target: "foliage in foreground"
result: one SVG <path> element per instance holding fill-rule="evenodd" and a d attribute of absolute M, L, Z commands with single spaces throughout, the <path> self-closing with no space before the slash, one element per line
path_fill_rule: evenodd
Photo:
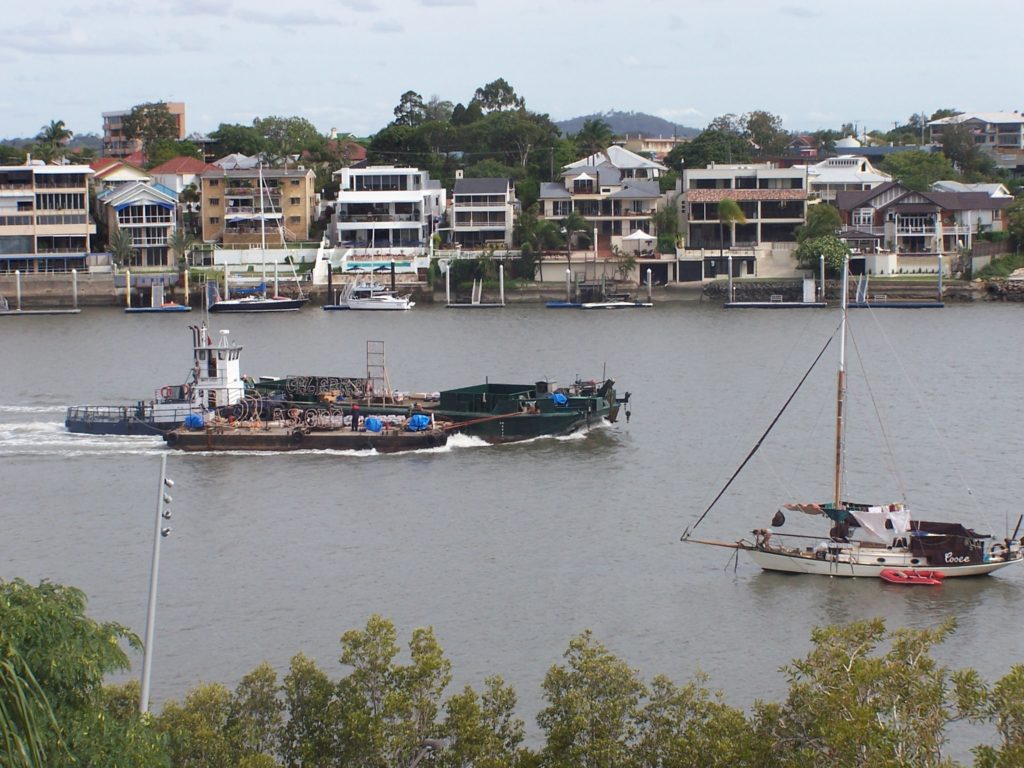
<path fill-rule="evenodd" d="M 1024 766 L 1024 665 L 1017 665 L 990 687 L 971 669 L 953 670 L 937 662 L 930 652 L 956 629 L 952 620 L 936 628 L 887 630 L 881 619 L 815 629 L 809 654 L 783 668 L 789 693 L 779 702 L 756 701 L 749 712 L 728 705 L 700 673 L 682 687 L 662 675 L 648 682 L 586 631 L 571 640 L 561 663 L 553 665 L 542 682 L 545 706 L 536 719 L 543 735 L 536 750 L 524 746 L 524 722 L 515 716 L 516 693 L 498 677 L 489 677 L 479 691 L 469 685 L 445 698 L 452 669 L 431 629 L 415 629 L 404 651 L 391 621 L 373 615 L 364 627 L 341 636 L 341 678 L 334 680 L 302 653 L 294 657 L 283 679 L 266 663 L 259 665 L 232 690 L 220 684 L 199 684 L 180 702 L 168 701 L 159 717 L 142 719 L 136 713 L 139 686 L 103 687 L 102 675 L 127 665 L 118 641 L 138 642 L 121 625 L 97 623 L 85 616 L 82 592 L 44 582 L 35 588 L 19 580 L 0 585 L 0 766 L 45 766 L 87 766 L 238 766 L 249 768 L 284 766 L 402 766 L 558 768 L 660 768 L 670 766 L 794 768 L 810 765 L 936 768 L 956 765 L 945 753 L 947 726 L 957 721 L 988 726 L 995 739 L 974 749 L 975 767 Z"/>

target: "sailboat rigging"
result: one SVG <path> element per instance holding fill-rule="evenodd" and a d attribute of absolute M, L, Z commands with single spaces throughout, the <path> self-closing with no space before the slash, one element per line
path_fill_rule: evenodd
<path fill-rule="evenodd" d="M 228 283 L 228 268 L 225 264 L 224 285 L 225 297 L 220 297 L 215 280 L 207 283 L 207 300 L 209 312 L 254 312 L 277 311 L 297 311 L 308 301 L 297 282 L 298 294 L 296 298 L 282 296 L 278 294 L 277 262 L 274 267 L 274 295 L 267 296 L 265 261 L 266 253 L 266 221 L 265 200 L 269 193 L 263 174 L 262 162 L 259 167 L 259 193 L 260 207 L 261 257 L 263 262 L 262 281 L 256 288 L 237 298 L 231 298 Z M 283 244 L 285 238 L 279 221 L 278 226 Z"/>
<path fill-rule="evenodd" d="M 830 343 L 826 343 L 787 401 L 738 468 L 693 525 L 682 534 L 682 541 L 744 550 L 763 570 L 820 575 L 880 577 L 893 582 L 893 571 L 909 574 L 929 573 L 932 581 L 915 583 L 940 583 L 943 577 L 983 575 L 1024 560 L 1024 539 L 1018 539 L 1024 515 L 1019 518 L 1013 533 L 1000 540 L 959 523 L 929 521 L 912 518 L 908 507 L 902 503 L 872 505 L 843 501 L 843 479 L 845 458 L 847 379 L 846 360 L 848 259 L 843 266 L 838 368 L 837 372 L 833 496 L 831 502 L 786 504 L 784 509 L 823 516 L 833 524 L 827 537 L 783 533 L 767 528 L 754 529 L 752 542 L 745 539 L 729 542 L 693 538 L 692 532 L 701 524 L 767 437 L 826 350 Z M 770 528 L 780 528 L 785 522 L 785 513 L 777 510 Z"/>

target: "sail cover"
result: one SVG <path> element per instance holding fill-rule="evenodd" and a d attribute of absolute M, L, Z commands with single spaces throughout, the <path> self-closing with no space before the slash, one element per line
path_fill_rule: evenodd
<path fill-rule="evenodd" d="M 851 508 L 850 513 L 864 530 L 863 538 L 887 545 L 891 543 L 894 538 L 898 538 L 906 534 L 910 526 L 910 518 L 909 511 L 901 504 L 892 504 L 884 506 L 874 506 L 863 509 Z"/>

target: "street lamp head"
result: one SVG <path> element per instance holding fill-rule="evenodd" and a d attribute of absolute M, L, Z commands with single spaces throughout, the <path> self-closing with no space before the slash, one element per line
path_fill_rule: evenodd
<path fill-rule="evenodd" d="M 161 537 L 165 538 L 169 536 L 172 530 L 172 528 L 168 526 L 161 529 L 160 533 Z"/>
<path fill-rule="evenodd" d="M 163 519 L 167 519 L 167 520 L 171 519 L 173 513 L 169 510 L 164 510 L 161 515 Z"/>
<path fill-rule="evenodd" d="M 172 479 L 165 477 L 163 480 L 164 484 L 169 488 L 174 486 L 174 482 Z"/>
<path fill-rule="evenodd" d="M 163 493 L 163 502 L 166 504 L 170 504 L 173 500 L 173 499 L 170 495 L 165 493 L 164 495 Z"/>

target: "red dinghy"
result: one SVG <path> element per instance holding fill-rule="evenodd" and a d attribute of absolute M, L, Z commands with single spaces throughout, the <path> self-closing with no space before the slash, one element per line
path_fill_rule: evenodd
<path fill-rule="evenodd" d="M 944 574 L 938 571 L 924 570 L 900 570 L 888 568 L 889 569 L 882 569 L 878 576 L 889 583 L 900 584 L 912 584 L 941 585 L 944 578 Z"/>

